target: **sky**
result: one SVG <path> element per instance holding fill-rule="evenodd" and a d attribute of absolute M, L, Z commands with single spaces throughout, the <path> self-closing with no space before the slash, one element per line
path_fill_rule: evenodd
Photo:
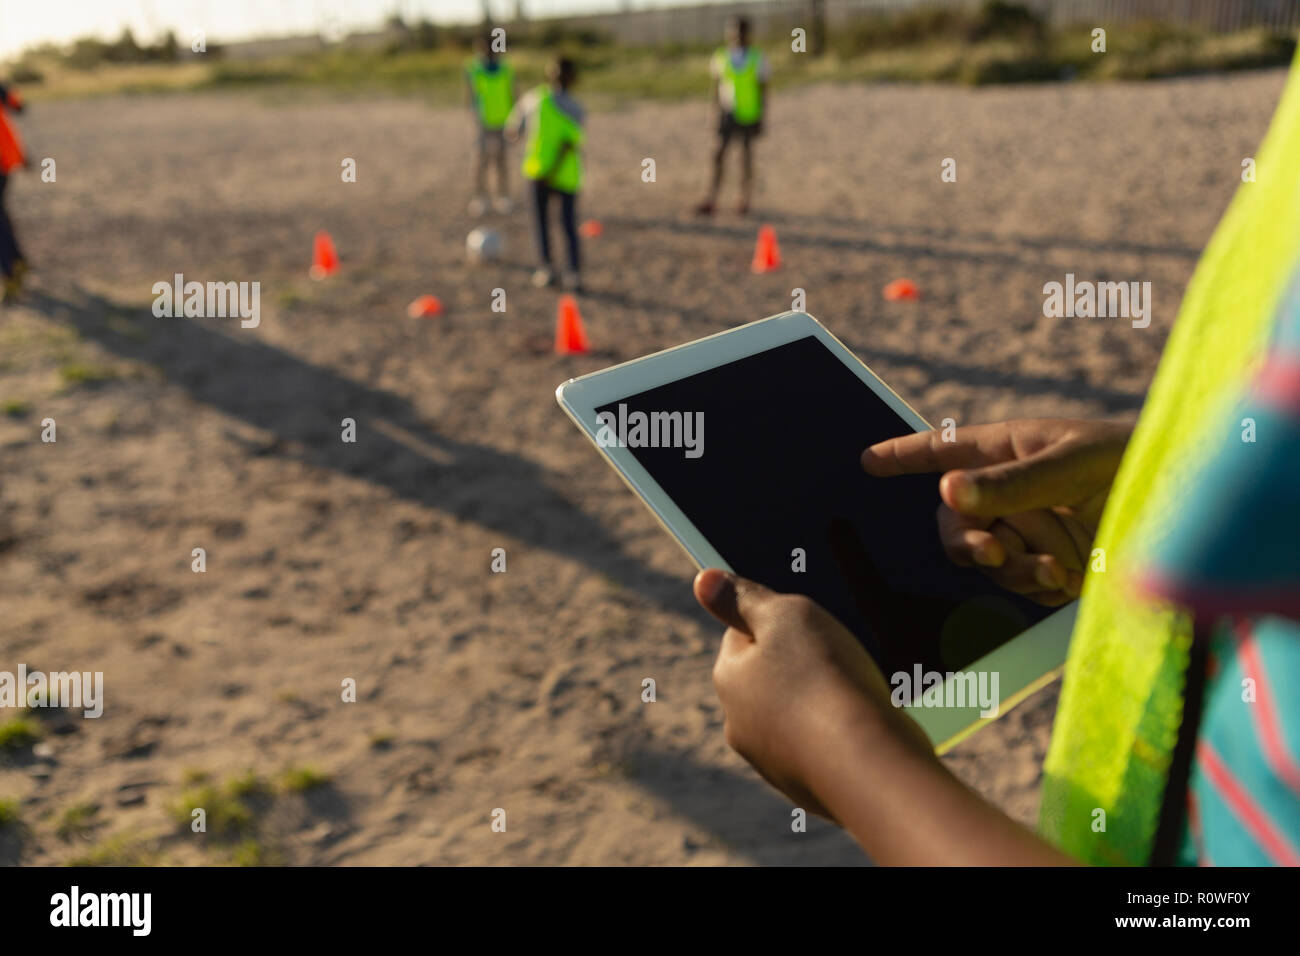
<path fill-rule="evenodd" d="M 113 39 L 129 26 L 141 42 L 153 39 L 172 28 L 182 42 L 201 28 L 212 43 L 252 37 L 375 27 L 395 11 L 410 21 L 424 17 L 437 22 L 464 22 L 478 19 L 484 0 L 0 0 L 0 59 L 9 58 L 29 45 L 49 41 L 63 43 L 86 35 Z M 687 0 L 523 0 L 525 11 L 531 16 L 679 5 Z M 488 0 L 494 15 L 506 20 L 514 11 L 515 0 Z"/>

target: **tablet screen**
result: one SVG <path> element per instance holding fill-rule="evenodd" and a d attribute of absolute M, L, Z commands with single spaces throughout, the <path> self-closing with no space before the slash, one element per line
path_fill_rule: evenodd
<path fill-rule="evenodd" d="M 1053 612 L 1001 589 L 976 570 L 954 566 L 942 551 L 937 534 L 938 476 L 933 474 L 877 478 L 862 471 L 859 455 L 869 444 L 912 432 L 912 428 L 815 337 L 811 335 L 597 408 L 603 422 L 619 424 L 606 435 L 619 440 L 736 572 L 778 591 L 801 593 L 815 599 L 857 635 L 885 673 L 961 670 Z"/>

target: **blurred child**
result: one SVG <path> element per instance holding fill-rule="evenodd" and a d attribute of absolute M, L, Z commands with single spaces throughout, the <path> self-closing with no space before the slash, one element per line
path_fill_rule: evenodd
<path fill-rule="evenodd" d="M 748 19 L 738 17 L 728 21 L 726 46 L 717 50 L 711 62 L 713 85 L 712 97 L 717 107 L 717 144 L 713 156 L 712 177 L 708 195 L 695 209 L 698 214 L 711 215 L 715 210 L 722 179 L 726 151 L 733 138 L 739 139 L 742 150 L 742 174 L 741 195 L 736 208 L 742 216 L 749 212 L 753 187 L 753 142 L 762 132 L 770 67 L 762 52 L 750 46 L 750 27 Z"/>
<path fill-rule="evenodd" d="M 489 164 L 495 167 L 496 189 L 494 204 L 498 211 L 504 213 L 511 210 L 506 174 L 506 148 L 504 130 L 515 101 L 514 73 L 504 58 L 499 57 L 493 48 L 490 36 L 481 35 L 477 44 L 478 55 L 466 66 L 467 97 L 474 111 L 477 127 L 477 150 L 475 160 L 475 195 L 470 205 L 472 215 L 482 215 L 488 208 L 487 176 Z"/>
<path fill-rule="evenodd" d="M 569 272 L 564 285 L 574 291 L 581 292 L 579 242 L 576 219 L 576 201 L 582 179 L 580 152 L 584 142 L 582 109 L 569 93 L 576 79 L 576 67 L 570 59 L 561 56 L 547 67 L 547 83 L 530 91 L 517 104 L 507 125 L 511 140 L 526 132 L 526 140 L 522 170 L 531 185 L 536 241 L 540 264 L 533 276 L 533 284 L 542 288 L 556 285 L 556 275 L 552 265 L 549 232 L 549 209 L 552 197 L 558 197 L 567 247 Z"/>
<path fill-rule="evenodd" d="M 18 294 L 27 266 L 18 245 L 11 221 L 4 206 L 4 196 L 9 174 L 14 170 L 26 164 L 20 141 L 4 114 L 7 108 L 21 113 L 24 108 L 17 95 L 0 84 L 0 270 L 4 276 L 3 294 L 0 301 L 11 299 Z"/>

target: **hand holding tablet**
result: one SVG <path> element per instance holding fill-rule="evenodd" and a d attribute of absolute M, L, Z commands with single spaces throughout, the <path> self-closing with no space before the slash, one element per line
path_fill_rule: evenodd
<path fill-rule="evenodd" d="M 941 749 L 1050 680 L 1064 659 L 1073 609 L 1056 612 L 1003 589 L 975 569 L 953 565 L 935 533 L 934 518 L 941 504 L 936 474 L 871 475 L 863 467 L 863 450 L 928 425 L 810 315 L 786 313 L 564 383 L 556 392 L 562 407 L 700 567 L 723 567 L 778 592 L 806 595 L 848 629 L 869 653 L 901 702 Z"/>

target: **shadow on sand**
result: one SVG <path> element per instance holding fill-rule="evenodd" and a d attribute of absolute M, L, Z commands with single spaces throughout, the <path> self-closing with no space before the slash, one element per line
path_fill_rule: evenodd
<path fill-rule="evenodd" d="M 251 452 L 297 457 L 313 465 L 362 478 L 428 508 L 474 522 L 535 547 L 569 558 L 672 611 L 702 616 L 690 592 L 691 569 L 684 559 L 681 576 L 664 575 L 623 554 L 614 538 L 599 523 L 549 486 L 545 469 L 528 459 L 480 444 L 452 439 L 434 432 L 405 399 L 366 386 L 253 338 L 227 335 L 185 318 L 170 319 L 167 334 L 135 339 L 111 330 L 108 320 L 115 317 L 139 318 L 140 310 L 81 290 L 63 299 L 35 289 L 26 299 L 29 305 L 121 357 L 151 363 L 198 401 L 274 435 Z M 349 416 L 359 424 L 355 445 L 339 442 L 339 422 Z"/>

